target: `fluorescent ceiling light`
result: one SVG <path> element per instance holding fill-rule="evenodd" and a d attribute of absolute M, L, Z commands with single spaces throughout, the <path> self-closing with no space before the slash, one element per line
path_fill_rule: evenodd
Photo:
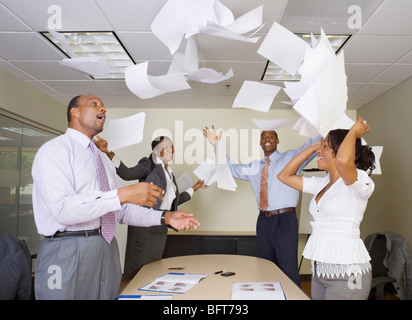
<path fill-rule="evenodd" d="M 301 79 L 299 74 L 292 75 L 281 68 L 269 60 L 268 62 L 261 80 L 264 81 L 297 81 Z M 339 51 L 350 36 L 348 35 L 326 35 L 332 47 L 335 51 L 336 54 Z M 296 34 L 309 44 L 311 44 L 311 34 Z M 319 41 L 320 35 L 312 35 Z"/>
<path fill-rule="evenodd" d="M 107 76 L 101 77 L 92 77 L 96 79 L 124 79 L 124 73 L 126 68 L 135 64 L 134 62 L 114 32 L 59 32 L 64 35 L 67 43 L 76 55 L 76 57 L 71 57 L 69 52 L 67 52 L 60 42 L 55 39 L 49 32 L 42 32 L 42 34 L 58 48 L 70 58 L 101 57 L 105 59 L 110 63 L 115 66 L 114 70 L 110 72 Z"/>
<path fill-rule="evenodd" d="M 33 129 L 18 127 L 1 127 L 1 129 L 15 133 L 16 133 L 31 137 L 44 137 L 48 135 L 46 134 Z M 6 139 L 1 139 L 4 140 Z"/>

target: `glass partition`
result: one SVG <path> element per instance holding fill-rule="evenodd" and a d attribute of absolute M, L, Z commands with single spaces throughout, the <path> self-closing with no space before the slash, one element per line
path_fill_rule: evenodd
<path fill-rule="evenodd" d="M 25 240 L 32 255 L 37 253 L 40 246 L 41 239 L 37 232 L 34 221 L 32 203 L 32 180 L 31 169 L 35 154 L 42 144 L 58 135 L 27 124 L 0 114 L 0 236 L 4 234 L 8 234 Z"/>

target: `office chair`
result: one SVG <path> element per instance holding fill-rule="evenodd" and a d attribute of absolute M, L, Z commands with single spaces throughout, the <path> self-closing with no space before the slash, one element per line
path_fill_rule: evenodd
<path fill-rule="evenodd" d="M 369 253 L 371 257 L 372 273 L 372 282 L 371 291 L 369 296 L 369 300 L 385 300 L 386 293 L 396 294 L 397 293 L 393 285 L 395 283 L 396 279 L 388 275 L 388 270 L 384 264 L 384 260 L 387 254 L 386 239 L 385 235 L 381 234 L 377 234 L 375 239 L 372 244 Z"/>
<path fill-rule="evenodd" d="M 12 236 L 6 234 L 0 237 L 0 300 L 30 300 L 32 297 L 32 257 L 24 240 L 20 240 Z"/>

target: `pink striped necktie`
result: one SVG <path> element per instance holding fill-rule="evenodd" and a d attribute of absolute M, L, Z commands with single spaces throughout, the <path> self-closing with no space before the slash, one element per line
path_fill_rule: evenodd
<path fill-rule="evenodd" d="M 260 204 L 261 210 L 265 211 L 267 209 L 268 205 L 268 169 L 270 158 L 268 157 L 267 156 L 265 164 L 262 170 L 261 176 L 261 180 L 260 199 Z"/>
<path fill-rule="evenodd" d="M 93 141 L 91 141 L 90 146 L 94 157 L 100 188 L 101 191 L 110 191 L 110 187 L 105 169 L 99 153 L 100 153 L 98 149 Z M 110 244 L 115 235 L 116 231 L 115 212 L 109 212 L 101 217 L 101 232 L 104 239 Z"/>

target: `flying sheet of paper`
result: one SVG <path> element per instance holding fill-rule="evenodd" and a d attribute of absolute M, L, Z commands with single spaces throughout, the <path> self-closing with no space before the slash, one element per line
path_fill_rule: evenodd
<path fill-rule="evenodd" d="M 124 147 L 139 143 L 143 140 L 144 127 L 145 121 L 146 112 L 140 112 L 140 113 L 127 117 L 120 119 L 111 120 L 108 124 L 108 142 L 111 150 L 117 150 Z"/>
<path fill-rule="evenodd" d="M 298 119 L 293 128 L 293 130 L 299 131 L 299 134 L 312 138 L 314 138 L 318 136 L 319 135 L 319 131 L 308 121 L 303 117 L 302 117 Z"/>
<path fill-rule="evenodd" d="M 383 150 L 383 146 L 372 146 L 372 151 L 375 155 L 375 170 L 371 173 L 374 174 L 382 174 L 380 162 L 380 160 Z"/>
<path fill-rule="evenodd" d="M 236 191 L 237 185 L 233 177 L 227 164 L 226 159 L 225 143 L 221 143 L 225 138 L 223 134 L 220 141 L 216 141 L 216 159 L 215 157 L 216 165 L 216 175 L 218 188 L 230 191 Z"/>
<path fill-rule="evenodd" d="M 308 47 L 305 52 L 304 62 L 299 69 L 299 73 L 301 74 L 301 80 L 297 82 L 284 82 L 285 86 L 284 91 L 292 100 L 296 100 L 301 98 L 306 91 L 318 78 L 320 71 L 325 66 L 332 62 L 335 57 L 335 55 L 329 41 L 326 36 L 326 35 L 321 28 L 321 37 L 316 47 Z"/>
<path fill-rule="evenodd" d="M 114 70 L 114 66 L 105 59 L 101 57 L 83 57 L 79 58 L 77 54 L 73 50 L 68 43 L 64 35 L 52 29 L 48 29 L 49 33 L 60 43 L 62 47 L 71 58 L 72 59 L 64 59 L 58 62 L 62 65 L 69 68 L 88 74 L 95 77 L 102 77 L 110 73 L 110 71 Z"/>
<path fill-rule="evenodd" d="M 183 74 L 177 73 L 170 73 L 160 76 L 151 76 L 147 74 L 148 62 L 145 62 L 126 68 L 125 75 L 125 82 L 130 91 L 142 99 L 146 99 L 161 95 L 168 92 L 190 89 L 190 86 L 187 82 L 187 80 Z"/>
<path fill-rule="evenodd" d="M 306 49 L 309 45 L 303 40 L 276 22 L 275 22 L 270 29 L 257 52 L 259 54 L 271 61 L 291 74 L 294 75 L 303 61 Z"/>
<path fill-rule="evenodd" d="M 155 36 L 167 46 L 171 54 L 175 54 L 181 43 L 183 37 L 189 38 L 194 35 L 200 33 L 206 33 L 221 37 L 248 42 L 256 42 L 260 37 L 250 38 L 241 36 L 238 32 L 247 32 L 257 28 L 262 24 L 262 18 L 263 10 L 259 7 L 235 20 L 231 11 L 218 0 L 205 0 L 201 1 L 185 0 L 169 0 L 161 9 L 151 24 L 151 29 Z"/>
<path fill-rule="evenodd" d="M 208 186 L 209 186 L 216 182 L 217 181 L 216 174 L 216 161 L 209 158 L 208 158 L 198 166 L 193 172 L 200 180 L 204 180 L 204 184 Z"/>
<path fill-rule="evenodd" d="M 259 37 L 246 37 L 231 31 L 228 27 L 222 26 L 218 24 L 211 21 L 208 21 L 206 25 L 200 27 L 200 32 L 203 33 L 215 36 L 232 40 L 242 41 L 243 42 L 255 43 L 261 38 Z M 238 25 L 235 26 L 238 27 Z"/>
<path fill-rule="evenodd" d="M 184 172 L 180 177 L 176 179 L 176 183 L 178 188 L 180 192 L 182 192 L 192 187 L 193 186 L 193 182 L 190 176 L 187 172 Z"/>
<path fill-rule="evenodd" d="M 276 130 L 282 127 L 284 127 L 292 123 L 296 122 L 296 119 L 292 120 L 280 119 L 269 120 L 265 119 L 252 119 L 252 120 L 261 130 L 266 131 Z"/>
<path fill-rule="evenodd" d="M 268 112 L 275 97 L 281 88 L 281 87 L 255 81 L 249 81 L 245 80 L 243 84 L 236 97 L 232 106 L 232 108 L 246 108 L 258 111 Z"/>
<path fill-rule="evenodd" d="M 216 83 L 227 80 L 228 79 L 232 77 L 233 77 L 233 70 L 230 68 L 226 74 L 223 74 L 213 69 L 207 68 L 202 68 L 192 73 L 186 75 L 186 78 L 190 80 L 205 83 Z"/>
<path fill-rule="evenodd" d="M 179 73 L 185 76 L 189 80 L 205 83 L 216 83 L 227 80 L 233 76 L 233 70 L 229 69 L 225 75 L 213 69 L 209 68 L 198 68 L 198 60 L 196 44 L 194 38 L 188 38 L 186 48 L 184 56 L 181 52 L 176 52 L 173 57 L 172 61 L 169 67 L 168 73 Z"/>
<path fill-rule="evenodd" d="M 102 77 L 109 74 L 113 69 L 114 71 L 114 66 L 105 59 L 101 57 L 83 57 L 85 58 L 80 58 L 64 59 L 58 62 L 62 65 L 70 68 L 90 75 L 96 77 Z"/>
<path fill-rule="evenodd" d="M 321 69 L 317 80 L 312 84 L 302 97 L 296 103 L 293 108 L 297 111 L 304 117 L 324 136 L 328 133 L 339 118 L 346 110 L 347 94 L 346 76 L 344 66 L 343 52 Z"/>

